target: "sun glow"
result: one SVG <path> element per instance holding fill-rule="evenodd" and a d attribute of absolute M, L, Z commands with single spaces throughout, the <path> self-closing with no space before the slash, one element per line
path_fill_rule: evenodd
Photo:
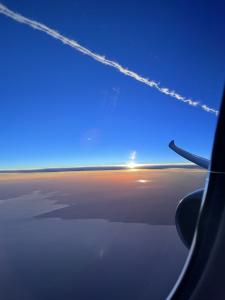
<path fill-rule="evenodd" d="M 144 179 L 140 179 L 138 180 L 137 181 L 137 182 L 142 183 L 147 183 L 149 181 Z"/>
<path fill-rule="evenodd" d="M 127 167 L 131 169 L 135 169 L 137 166 L 137 164 L 135 162 L 131 161 L 130 160 L 127 164 Z"/>
<path fill-rule="evenodd" d="M 136 151 L 132 151 L 130 154 L 129 159 L 130 159 L 127 163 L 127 167 L 130 169 L 135 169 L 137 167 L 137 163 L 135 162 L 136 158 Z"/>

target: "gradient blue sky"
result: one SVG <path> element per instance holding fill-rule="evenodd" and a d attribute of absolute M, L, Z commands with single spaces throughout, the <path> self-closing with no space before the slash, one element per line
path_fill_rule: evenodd
<path fill-rule="evenodd" d="M 210 154 L 217 117 L 200 109 L 188 106 L 134 80 L 77 52 L 46 35 L 0 15 L 0 35 L 1 41 L 0 54 L 0 92 L 1 98 L 0 121 L 1 134 L 0 145 L 0 168 L 24 168 L 127 163 L 131 151 L 137 151 L 137 163 L 147 163 L 180 162 L 184 161 L 168 148 L 168 142 L 174 138 L 180 146 L 208 158 Z M 174 89 L 182 95 L 198 100 L 218 110 L 224 82 L 225 48 L 225 5 L 224 1 L 95 1 L 84 0 L 50 1 L 45 0 L 33 1 L 13 1 L 1 2 L 10 8 L 28 17 L 46 24 L 94 51 L 118 62 L 124 66 L 146 77 L 160 82 L 164 86 Z"/>

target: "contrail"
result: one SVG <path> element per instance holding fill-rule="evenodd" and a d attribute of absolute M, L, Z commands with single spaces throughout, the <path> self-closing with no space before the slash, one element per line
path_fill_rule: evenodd
<path fill-rule="evenodd" d="M 16 21 L 27 25 L 35 29 L 43 32 L 58 40 L 83 54 L 87 55 L 97 61 L 103 64 L 111 67 L 117 70 L 125 75 L 130 77 L 138 81 L 143 83 L 148 86 L 155 89 L 164 94 L 174 98 L 187 104 L 192 106 L 199 107 L 205 111 L 219 115 L 217 110 L 190 98 L 186 98 L 175 91 L 162 86 L 158 83 L 154 81 L 147 78 L 143 77 L 137 73 L 126 68 L 114 61 L 108 59 L 104 56 L 95 53 L 87 48 L 84 47 L 75 41 L 64 36 L 55 30 L 50 28 L 43 24 L 25 17 L 9 9 L 4 5 L 0 3 L 0 13 Z"/>

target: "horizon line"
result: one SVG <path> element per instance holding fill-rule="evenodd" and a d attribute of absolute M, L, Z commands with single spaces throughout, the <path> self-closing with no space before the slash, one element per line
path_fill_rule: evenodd
<path fill-rule="evenodd" d="M 200 167 L 192 163 L 160 163 L 156 164 L 136 164 L 131 167 L 129 164 L 107 165 L 89 165 L 83 166 L 69 167 L 65 167 L 39 168 L 17 169 L 0 169 L 0 174 L 9 173 L 37 173 L 58 172 L 67 172 L 90 171 L 94 171 L 127 170 L 132 170 L 153 169 L 159 169 L 180 168 L 185 168 L 189 169 L 192 168 L 199 169 Z"/>

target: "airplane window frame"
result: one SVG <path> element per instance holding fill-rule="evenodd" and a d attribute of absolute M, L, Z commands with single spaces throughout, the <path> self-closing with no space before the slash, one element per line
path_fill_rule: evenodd
<path fill-rule="evenodd" d="M 225 277 L 224 262 L 224 253 L 225 243 L 224 239 L 225 233 L 225 183 L 225 158 L 223 154 L 225 153 L 225 141 L 224 137 L 225 127 L 225 90 L 224 90 L 214 141 L 209 170 L 199 215 L 194 237 L 187 261 L 177 282 L 168 297 L 167 300 L 206 299 L 224 299 L 225 294 L 223 277 Z"/>

